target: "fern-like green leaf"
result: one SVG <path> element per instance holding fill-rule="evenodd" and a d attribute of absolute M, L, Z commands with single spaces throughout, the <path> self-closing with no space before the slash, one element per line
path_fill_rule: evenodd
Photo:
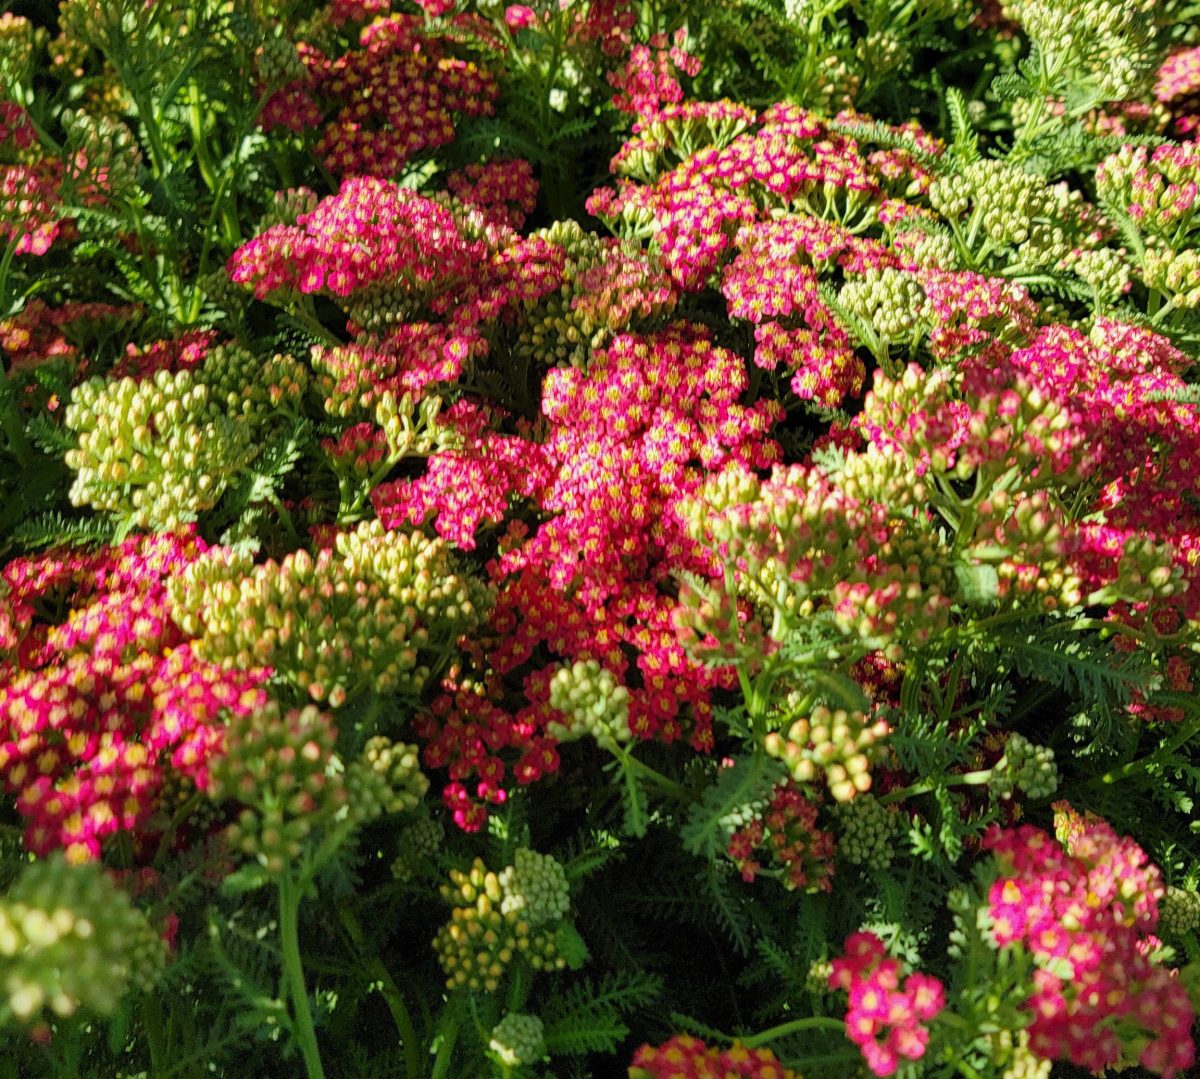
<path fill-rule="evenodd" d="M 542 1014 L 546 1047 L 553 1054 L 575 1055 L 596 1052 L 612 1052 L 630 1032 L 621 1017 L 645 1009 L 657 999 L 662 989 L 662 981 L 658 976 L 638 971 L 613 974 L 598 982 L 588 978 L 578 982 L 565 994 L 556 998 Z"/>
<path fill-rule="evenodd" d="M 688 852 L 712 859 L 719 857 L 726 849 L 732 832 L 750 821 L 768 801 L 773 788 L 782 778 L 784 770 L 780 762 L 768 756 L 740 757 L 733 766 L 720 772 L 715 783 L 706 790 L 700 802 L 694 806 L 681 832 L 683 846 Z"/>

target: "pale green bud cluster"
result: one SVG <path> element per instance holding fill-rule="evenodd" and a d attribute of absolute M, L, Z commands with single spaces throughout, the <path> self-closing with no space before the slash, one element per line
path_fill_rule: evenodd
<path fill-rule="evenodd" d="M 1077 3 L 1063 3 L 1058 0 L 1003 0 L 1003 12 L 1018 23 L 1051 64 L 1061 58 L 1069 70 L 1088 74 L 1096 83 L 1099 101 L 1112 101 L 1136 97 L 1154 73 L 1160 54 L 1156 38 L 1155 15 L 1159 0 L 1083 0 Z"/>
<path fill-rule="evenodd" d="M 489 1049 L 498 1056 L 501 1062 L 510 1067 L 535 1064 L 545 1056 L 544 1025 L 539 1017 L 527 1014 L 510 1012 L 492 1029 L 488 1045 Z"/>
<path fill-rule="evenodd" d="M 676 296 L 673 290 L 663 290 L 655 277 L 655 267 L 647 263 L 640 249 L 620 247 L 584 231 L 575 221 L 563 221 L 532 235 L 563 249 L 566 256 L 562 273 L 562 283 L 557 291 L 529 304 L 513 349 L 517 356 L 539 364 L 585 366 L 593 351 L 606 345 L 614 334 L 639 320 L 654 319 L 669 313 L 675 306 Z"/>
<path fill-rule="evenodd" d="M 821 58 L 816 75 L 814 102 L 814 107 L 819 111 L 831 115 L 843 109 L 852 107 L 861 83 L 861 75 L 856 71 L 852 70 L 844 58 L 830 51 Z"/>
<path fill-rule="evenodd" d="M 570 906 L 569 888 L 564 868 L 554 857 L 524 848 L 516 850 L 513 863 L 498 875 L 503 897 L 501 904 L 501 912 L 518 914 L 536 928 L 562 920 Z"/>
<path fill-rule="evenodd" d="M 174 618 L 186 631 L 200 638 L 193 646 L 201 657 L 240 669 L 269 666 L 315 700 L 338 707 L 347 697 L 370 687 L 380 694 L 418 695 L 456 640 L 480 622 L 492 599 L 485 585 L 460 572 L 447 543 L 415 531 L 385 531 L 379 521 L 368 521 L 336 537 L 334 547 L 320 549 L 315 556 L 304 550 L 254 566 L 250 556 L 223 549 L 211 551 L 170 583 L 170 599 Z"/>
<path fill-rule="evenodd" d="M 281 28 L 276 28 L 275 32 L 270 35 L 256 51 L 254 60 L 256 73 L 263 86 L 276 87 L 305 77 L 306 70 L 294 43 L 283 36 Z"/>
<path fill-rule="evenodd" d="M 19 88 L 28 87 L 31 81 L 34 50 L 47 37 L 45 29 L 36 29 L 29 19 L 10 13 L 0 14 L 0 100 L 13 99 L 24 105 L 19 96 Z"/>
<path fill-rule="evenodd" d="M 849 313 L 872 328 L 879 338 L 886 342 L 898 342 L 910 336 L 921 317 L 926 301 L 924 290 L 914 275 L 898 269 L 872 269 L 844 284 L 839 296 L 840 303 Z"/>
<path fill-rule="evenodd" d="M 937 212 L 950 221 L 961 221 L 960 230 L 977 255 L 985 243 L 990 250 L 1020 247 L 1019 259 L 1024 264 L 1044 266 L 1056 264 L 1071 251 L 1081 204 L 1063 185 L 1051 187 L 1040 178 L 1002 160 L 984 159 L 968 164 L 961 172 L 944 175 L 935 180 L 929 191 L 930 203 Z"/>
<path fill-rule="evenodd" d="M 832 962 L 827 959 L 817 959 L 811 963 L 805 978 L 805 987 L 809 993 L 816 995 L 822 995 L 829 992 L 829 979 L 833 973 Z"/>
<path fill-rule="evenodd" d="M 45 1007 L 62 1018 L 73 1014 L 81 1007 L 101 1015 L 111 1015 L 128 988 L 149 988 L 166 959 L 166 943 L 97 861 L 69 866 L 59 853 L 27 865 L 0 904 L 0 1012 L 26 1024 L 36 1019 Z"/>
<path fill-rule="evenodd" d="M 989 788 L 1002 798 L 1009 799 L 1018 790 L 1034 800 L 1048 799 L 1056 790 L 1058 785 L 1058 772 L 1052 748 L 1032 744 L 1020 734 L 1014 733 L 1009 738 L 1005 746 L 1005 755 L 993 769 L 988 782 Z"/>
<path fill-rule="evenodd" d="M 876 76 L 893 71 L 903 66 L 909 59 L 911 52 L 906 41 L 894 32 L 883 30 L 877 30 L 859 39 L 855 48 L 856 55 L 864 68 Z"/>
<path fill-rule="evenodd" d="M 468 872 L 450 871 L 451 884 L 440 887 L 442 897 L 454 905 L 449 922 L 438 930 L 433 943 L 447 980 L 447 987 L 490 992 L 497 988 L 508 967 L 517 956 L 522 956 L 536 970 L 560 970 L 567 966 L 557 947 L 554 923 L 536 929 L 518 910 L 503 911 L 502 906 L 508 896 L 497 873 L 488 870 L 482 860 L 477 858 Z"/>
<path fill-rule="evenodd" d="M 1176 306 L 1185 309 L 1200 308 L 1200 248 L 1190 248 L 1180 251 L 1172 251 L 1149 247 L 1143 255 L 1142 264 L 1142 277 L 1147 286 L 1172 296 Z"/>
<path fill-rule="evenodd" d="M 352 812 L 365 819 L 405 812 L 414 808 L 419 804 L 429 788 L 429 780 L 420 769 L 419 748 L 415 745 L 394 742 L 385 736 L 374 736 L 367 741 L 359 758 L 347 768 L 346 781 Z"/>
<path fill-rule="evenodd" d="M 1131 268 L 1123 256 L 1110 247 L 1080 251 L 1071 261 L 1072 269 L 1082 280 L 1094 289 L 1098 297 L 1110 302 L 1127 291 L 1131 278 Z"/>
<path fill-rule="evenodd" d="M 895 855 L 894 841 L 897 830 L 896 816 L 870 794 L 865 794 L 836 809 L 838 826 L 837 853 L 849 863 L 874 869 L 886 869 Z"/>
<path fill-rule="evenodd" d="M 1200 892 L 1194 889 L 1184 889 L 1169 885 L 1159 907 L 1159 931 L 1176 938 L 1200 929 Z"/>
<path fill-rule="evenodd" d="M 630 740 L 632 736 L 629 726 L 629 693 L 611 672 L 594 660 L 582 660 L 559 668 L 551 678 L 549 699 L 551 706 L 567 717 L 565 722 L 553 721 L 547 724 L 547 733 L 561 742 L 578 740 L 590 734 L 601 746 L 607 747 Z"/>
<path fill-rule="evenodd" d="M 1189 586 L 1182 578 L 1182 569 L 1175 561 L 1170 545 L 1157 542 L 1151 537 L 1132 535 L 1126 539 L 1117 567 L 1116 579 L 1109 585 L 1087 597 L 1089 602 L 1114 602 L 1121 601 L 1137 603 L 1147 602 L 1156 598 L 1166 598 L 1184 591 Z"/>
<path fill-rule="evenodd" d="M 1001 1030 L 991 1035 L 987 1040 L 988 1053 L 992 1063 L 1003 1070 L 1000 1074 L 1000 1079 L 1049 1079 L 1052 1068 L 1052 1059 L 1036 1056 L 1029 1047 L 1029 1038 L 1026 1030 L 1015 1031 Z"/>
<path fill-rule="evenodd" d="M 307 384 L 307 371 L 290 356 L 276 356 L 264 363 L 244 350 L 233 346 L 214 349 L 200 367 L 173 372 L 162 370 L 145 379 L 95 377 L 76 387 L 65 415 L 65 427 L 77 435 L 77 446 L 65 455 L 65 463 L 77 473 L 70 492 L 71 503 L 119 514 L 138 527 L 173 528 L 215 505 L 230 482 L 257 458 L 265 430 L 277 421 L 279 407 L 298 402 Z"/>
<path fill-rule="evenodd" d="M 911 516 L 922 517 L 927 501 L 927 484 L 911 459 L 903 455 L 887 452 L 872 443 L 860 451 L 848 453 L 836 475 L 846 495 L 857 500 L 885 505 L 894 513 L 908 512 Z"/>
<path fill-rule="evenodd" d="M 884 740 L 891 730 L 883 718 L 871 720 L 864 712 L 841 709 L 832 710 L 820 704 L 809 715 L 796 718 L 784 732 L 772 732 L 765 737 L 764 746 L 768 754 L 783 761 L 795 782 L 812 784 L 819 776 L 824 778 L 834 799 L 843 803 L 850 802 L 871 788 L 870 766 L 878 758 Z"/>
<path fill-rule="evenodd" d="M 572 289 L 565 284 L 560 291 L 544 299 L 523 323 L 513 349 L 520 356 L 526 356 L 548 366 L 560 366 L 566 364 L 578 367 L 585 365 L 593 350 L 602 347 L 610 334 L 606 327 L 595 326 L 586 314 L 571 309 Z"/>
<path fill-rule="evenodd" d="M 1075 607 L 1083 601 L 1082 583 L 1068 556 L 1070 548 L 1069 526 L 1058 500 L 1042 489 L 1014 496 L 998 489 L 979 503 L 977 534 L 983 542 L 970 550 L 994 565 L 1001 591 L 1006 595 L 1026 597 L 1048 610 Z"/>
<path fill-rule="evenodd" d="M 932 228 L 922 221 L 919 227 L 906 228 L 897 235 L 897 247 L 902 249 L 914 262 L 923 267 L 951 270 L 959 268 L 960 262 L 960 253 L 952 235 L 942 227 Z"/>
<path fill-rule="evenodd" d="M 245 807 L 227 831 L 231 846 L 254 858 L 271 874 L 281 874 L 301 854 L 304 844 L 314 830 L 347 805 L 347 791 L 333 753 L 337 734 L 331 718 L 313 705 L 284 712 L 273 701 L 260 711 L 233 717 L 226 730 L 225 754 L 211 766 L 214 796 L 238 801 Z"/>

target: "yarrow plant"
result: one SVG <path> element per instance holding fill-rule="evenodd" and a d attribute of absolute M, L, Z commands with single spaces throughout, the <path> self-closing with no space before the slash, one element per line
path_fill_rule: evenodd
<path fill-rule="evenodd" d="M 1200 36 L 1188 1 L 734 0 L 727 4 L 462 0 L 34 0 L 0 16 L 0 1032 L 7 1069 L 18 1076 L 394 1075 L 409 1079 L 858 1079 L 1052 1079 L 1117 1072 L 1182 1079 L 1195 1072 L 1200 980 L 1200 708 L 1196 694 L 1200 625 L 1200 215 Z"/>

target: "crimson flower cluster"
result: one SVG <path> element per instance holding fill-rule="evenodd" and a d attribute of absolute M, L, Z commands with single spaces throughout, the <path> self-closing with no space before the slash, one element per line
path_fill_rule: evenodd
<path fill-rule="evenodd" d="M 817 824 L 818 805 L 789 782 L 776 789 L 764 813 L 731 835 L 727 850 L 745 881 L 752 882 L 763 867 L 756 854 L 764 850 L 772 863 L 781 870 L 784 884 L 790 889 L 828 892 L 832 890 L 833 860 L 836 843 L 832 833 L 819 828 Z"/>
<path fill-rule="evenodd" d="M 630 1079 L 739 1079 L 798 1079 L 798 1074 L 782 1065 L 771 1050 L 763 1048 L 751 1049 L 735 1042 L 731 1048 L 724 1050 L 709 1046 L 692 1035 L 677 1034 L 658 1046 L 644 1045 L 635 1052 L 629 1072 Z"/>
<path fill-rule="evenodd" d="M 297 59 L 303 72 L 274 92 L 264 108 L 260 122 L 266 131 L 281 126 L 298 132 L 321 129 L 316 149 L 328 170 L 338 176 L 397 176 L 416 153 L 454 141 L 456 116 L 491 114 L 498 91 L 494 75 L 454 53 L 455 36 L 430 30 L 422 16 L 388 12 L 360 30 L 356 46 L 333 58 L 314 44 L 300 41 Z M 458 16 L 458 29 L 491 40 L 494 33 L 479 16 Z M 334 13 L 344 19 L 373 13 L 364 5 L 352 5 Z"/>

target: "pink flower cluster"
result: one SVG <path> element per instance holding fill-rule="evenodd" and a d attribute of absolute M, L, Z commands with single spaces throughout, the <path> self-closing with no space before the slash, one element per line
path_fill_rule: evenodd
<path fill-rule="evenodd" d="M 275 224 L 233 253 L 227 266 L 233 282 L 251 285 L 260 299 L 279 289 L 292 289 L 304 293 L 328 292 L 341 298 L 385 282 L 405 282 L 408 292 L 421 296 L 459 280 L 471 279 L 486 250 L 482 242 L 463 237 L 451 212 L 440 204 L 377 178 L 365 176 L 345 180 L 336 196 L 324 199 L 312 213 L 299 215 L 296 225 Z"/>
<path fill-rule="evenodd" d="M 790 216 L 746 226 L 736 236 L 737 255 L 724 267 L 720 286 L 731 318 L 745 319 L 755 325 L 755 364 L 772 372 L 782 363 L 795 372 L 790 385 L 797 398 L 836 408 L 846 397 L 860 393 L 866 371 L 847 335 L 819 296 L 817 272 L 811 252 L 815 238 L 812 218 Z M 819 249 L 818 259 L 827 253 Z"/>
<path fill-rule="evenodd" d="M 1038 965 L 1025 1007 L 1030 1014 L 1029 1045 L 1042 1058 L 1068 1060 L 1097 1072 L 1120 1062 L 1125 1045 L 1143 1046 L 1136 1057 L 1145 1068 L 1169 1078 L 1188 1072 L 1197 1057 L 1189 1031 L 1195 1016 L 1186 990 L 1173 972 L 1147 958 L 1164 889 L 1159 871 L 1132 839 L 1119 837 L 1105 822 L 1066 810 L 1060 813 L 1066 849 L 1045 832 L 1029 825 L 1007 830 L 994 827 L 983 844 L 995 857 L 1000 873 L 988 892 L 990 935 L 999 948 L 1026 948 Z"/>
<path fill-rule="evenodd" d="M 60 162 L 46 160 L 30 165 L 22 164 L 0 165 L 0 240 L 16 243 L 15 255 L 44 255 L 69 225 L 63 220 L 59 192 L 62 176 Z"/>
<path fill-rule="evenodd" d="M 1193 46 L 1174 53 L 1165 60 L 1158 71 L 1154 92 L 1157 100 L 1171 108 L 1176 117 L 1176 126 L 1179 133 L 1195 138 L 1200 128 L 1200 46 Z"/>
<path fill-rule="evenodd" d="M 859 1047 L 869 1068 L 876 1076 L 891 1076 L 898 1070 L 903 1060 L 917 1060 L 924 1056 L 930 1037 L 928 1025 L 945 1007 L 944 987 L 937 978 L 917 972 L 911 973 L 902 979 L 903 969 L 899 961 L 887 956 L 884 942 L 873 933 L 860 931 L 846 939 L 843 956 L 833 960 L 829 986 L 849 993 L 849 1006 L 846 1018 L 848 1038 Z"/>
<path fill-rule="evenodd" d="M 649 174 L 643 163 L 673 147 L 663 140 L 674 125 L 687 127 L 689 138 L 701 146 L 649 186 L 625 182 L 595 192 L 588 203 L 591 212 L 614 223 L 624 217 L 652 217 L 656 225 L 655 245 L 665 265 L 687 291 L 699 291 L 746 242 L 757 252 L 734 275 L 729 287 L 738 291 L 751 283 L 742 279 L 776 253 L 776 240 L 783 242 L 778 258 L 795 260 L 802 251 L 807 264 L 823 270 L 835 264 L 853 272 L 899 263 L 884 244 L 857 236 L 852 227 L 894 201 L 888 192 L 928 181 L 928 174 L 909 156 L 876 153 L 864 156 L 855 140 L 834 131 L 814 114 L 792 106 L 773 105 L 758 117 L 758 128 L 712 142 L 721 132 L 750 125 L 741 107 L 709 102 L 693 115 L 691 103 L 662 107 L 613 160 L 618 172 L 636 159 Z M 769 294 L 769 280 L 759 290 Z"/>
<path fill-rule="evenodd" d="M 491 571 L 500 591 L 490 624 L 496 638 L 485 659 L 496 676 L 493 700 L 440 704 L 447 716 L 484 712 L 491 717 L 483 727 L 475 719 L 427 729 L 427 763 L 460 762 L 446 796 L 473 823 L 465 778 L 478 776 L 477 796 L 494 801 L 499 749 L 522 748 L 517 780 L 529 781 L 546 755 L 533 733 L 562 718 L 549 704 L 549 679 L 554 663 L 524 673 L 521 693 L 529 703 L 512 717 L 497 713 L 503 678 L 517 676 L 543 647 L 564 660 L 597 659 L 621 678 L 631 693 L 629 725 L 638 738 L 677 739 L 688 726 L 693 743 L 703 747 L 711 741 L 711 688 L 729 674 L 708 670 L 688 659 L 674 631 L 672 571 L 714 572 L 687 534 L 680 507 L 709 469 L 734 460 L 756 468 L 772 463 L 780 451 L 766 435 L 782 413 L 771 401 L 748 407 L 737 402 L 747 384 L 745 368 L 736 355 L 718 347 L 697 327 L 678 325 L 656 335 L 620 334 L 585 370 L 553 369 L 544 380 L 541 431 L 504 435 L 489 430 L 482 413 L 459 408 L 454 417 L 465 437 L 461 448 L 432 455 L 425 475 L 380 486 L 372 498 L 386 524 L 433 522 L 439 532 L 470 548 L 480 524 L 503 522 L 514 498 L 528 503 L 547 519 L 533 532 L 514 521 Z"/>
<path fill-rule="evenodd" d="M 11 561 L 0 574 L 0 774 L 27 824 L 26 843 L 38 855 L 60 847 L 76 862 L 99 856 L 102 840 L 120 830 L 143 836 L 170 768 L 204 789 L 209 758 L 222 749 L 222 712 L 244 714 L 261 705 L 266 671 L 227 671 L 197 659 L 167 613 L 166 581 L 203 551 L 203 544 L 191 534 L 131 538 L 120 546 L 91 553 L 64 551 Z M 69 598 L 73 608 L 63 622 L 46 622 L 41 612 Z"/>
<path fill-rule="evenodd" d="M 693 77 L 699 73 L 701 65 L 699 58 L 687 52 L 684 47 L 687 39 L 686 29 L 682 28 L 675 33 L 670 41 L 662 34 L 654 35 L 647 44 L 633 45 L 624 67 L 607 75 L 616 92 L 612 100 L 618 109 L 644 117 L 651 116 L 666 106 L 683 101 L 684 92 L 676 73 Z"/>

